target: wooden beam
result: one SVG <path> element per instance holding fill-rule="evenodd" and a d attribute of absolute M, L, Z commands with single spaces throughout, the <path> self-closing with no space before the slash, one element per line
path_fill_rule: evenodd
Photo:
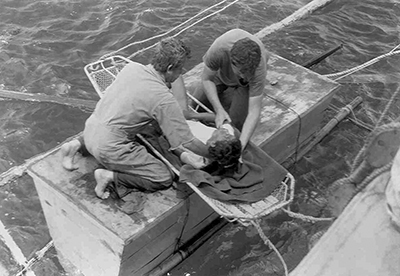
<path fill-rule="evenodd" d="M 85 108 L 93 111 L 96 105 L 97 101 L 80 99 L 68 98 L 51 95 L 41 94 L 36 94 L 21 92 L 0 89 L 0 97 L 4 98 L 20 100 L 26 101 L 37 102 L 46 102 L 53 103 L 75 107 L 80 108 Z"/>
<path fill-rule="evenodd" d="M 282 28 L 291 24 L 294 22 L 299 20 L 318 9 L 328 4 L 334 0 L 314 0 L 301 8 L 289 16 L 279 22 L 270 25 L 264 28 L 254 35 L 260 39 L 278 30 L 282 29 Z"/>

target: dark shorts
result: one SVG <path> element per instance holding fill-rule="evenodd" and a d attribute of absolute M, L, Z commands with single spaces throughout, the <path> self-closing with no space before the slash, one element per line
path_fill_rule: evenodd
<path fill-rule="evenodd" d="M 217 90 L 218 96 L 223 107 L 229 115 L 231 117 L 232 123 L 235 127 L 241 131 L 246 118 L 248 114 L 249 90 L 249 86 L 243 87 L 238 86 L 236 87 L 231 87 L 221 84 L 216 86 Z M 207 97 L 204 91 L 203 86 L 200 82 L 193 95 L 196 98 L 206 106 L 212 110 L 213 110 L 212 106 Z"/>

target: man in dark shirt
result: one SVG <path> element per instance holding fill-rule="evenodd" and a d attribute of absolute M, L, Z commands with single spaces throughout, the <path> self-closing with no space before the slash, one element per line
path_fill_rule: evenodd
<path fill-rule="evenodd" d="M 203 57 L 204 65 L 202 76 L 202 85 L 195 91 L 193 95 L 202 102 L 208 106 L 212 107 L 216 115 L 215 122 L 217 129 L 226 122 L 232 123 L 235 127 L 241 131 L 240 141 L 244 150 L 254 132 L 260 116 L 264 89 L 266 84 L 267 65 L 268 55 L 261 41 L 253 35 L 241 29 L 234 29 L 225 33 L 215 40 Z"/>

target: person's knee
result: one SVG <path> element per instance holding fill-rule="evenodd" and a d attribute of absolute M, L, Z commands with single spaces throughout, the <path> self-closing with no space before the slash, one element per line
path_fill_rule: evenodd
<path fill-rule="evenodd" d="M 171 187 L 173 183 L 173 179 L 171 176 L 171 178 L 165 181 L 159 182 L 159 183 L 161 187 L 160 189 L 162 189 L 160 190 L 166 189 Z"/>
<path fill-rule="evenodd" d="M 156 182 L 154 181 L 153 180 L 151 185 L 148 185 L 146 190 L 149 192 L 154 192 L 163 190 L 167 189 L 171 187 L 173 183 L 173 178 L 171 177 L 172 178 L 162 181 L 158 181 Z"/>

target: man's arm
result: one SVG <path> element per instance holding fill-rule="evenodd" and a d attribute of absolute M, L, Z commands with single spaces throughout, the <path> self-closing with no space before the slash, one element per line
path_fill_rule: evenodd
<path fill-rule="evenodd" d="M 206 146 L 203 142 L 196 138 L 194 138 L 194 139 L 187 143 L 183 144 L 183 146 L 191 151 L 196 154 L 204 157 L 210 159 L 211 156 L 210 155 L 208 151 L 208 146 Z"/>
<path fill-rule="evenodd" d="M 186 90 L 182 76 L 180 76 L 172 83 L 171 84 L 171 89 L 173 93 L 173 94 L 177 101 L 186 119 L 186 113 L 188 113 L 188 103 L 187 99 Z"/>
<path fill-rule="evenodd" d="M 217 73 L 217 71 L 214 71 L 205 65 L 204 66 L 204 67 L 202 75 L 202 81 L 206 96 L 212 105 L 216 114 L 215 123 L 217 128 L 219 127 L 226 121 L 230 123 L 231 122 L 231 118 L 230 117 L 223 107 L 219 99 L 216 86 L 213 80 Z"/>
<path fill-rule="evenodd" d="M 215 119 L 215 114 L 210 113 L 206 112 L 199 113 L 195 112 L 189 108 L 188 107 L 188 102 L 187 97 L 186 90 L 182 76 L 179 76 L 177 80 L 172 83 L 171 84 L 171 88 L 174 96 L 177 100 L 186 120 L 200 120 L 209 122 L 213 122 Z"/>
<path fill-rule="evenodd" d="M 242 146 L 242 150 L 245 148 L 251 137 L 258 123 L 260 116 L 261 112 L 262 100 L 263 96 L 261 94 L 260 96 L 250 97 L 249 99 L 249 103 L 248 114 L 245 121 L 243 125 L 242 131 L 239 139 L 240 139 Z"/>

